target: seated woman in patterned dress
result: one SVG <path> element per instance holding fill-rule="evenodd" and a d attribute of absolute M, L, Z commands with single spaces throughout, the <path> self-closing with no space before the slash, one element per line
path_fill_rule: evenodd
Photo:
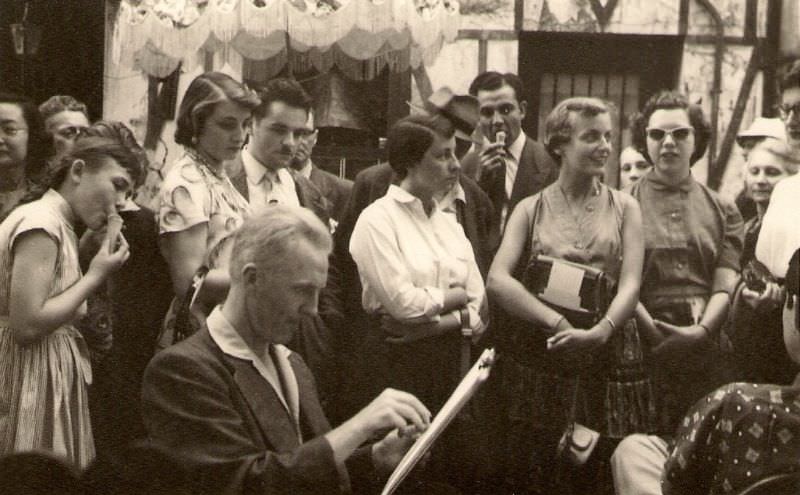
<path fill-rule="evenodd" d="M 601 182 L 611 151 L 612 121 L 609 107 L 601 100 L 594 98 L 570 98 L 558 103 L 546 120 L 545 143 L 549 152 L 560 164 L 559 179 L 540 193 L 521 201 L 510 217 L 503 240 L 489 273 L 488 292 L 501 311 L 502 321 L 497 324 L 501 335 L 503 407 L 507 414 L 506 437 L 506 469 L 512 492 L 554 493 L 565 488 L 556 488 L 554 463 L 557 443 L 569 421 L 570 409 L 576 408 L 575 421 L 608 435 L 612 430 L 637 431 L 647 427 L 647 390 L 632 391 L 640 400 L 641 410 L 628 411 L 626 420 L 615 426 L 615 413 L 606 409 L 605 402 L 617 403 L 607 385 L 617 367 L 616 350 L 635 345 L 636 335 L 627 330 L 639 293 L 643 254 L 641 214 L 638 204 L 630 195 L 610 188 Z M 593 323 L 572 321 L 531 293 L 520 279 L 518 267 L 524 267 L 539 254 L 601 269 L 617 288 L 604 313 L 596 315 Z M 574 489 L 581 485 L 581 479 L 565 480 Z M 585 480 L 588 492 L 596 489 L 592 481 Z"/>
<path fill-rule="evenodd" d="M 78 257 L 78 239 L 76 231 L 85 227 L 95 230 L 104 230 L 109 219 L 124 203 L 126 196 L 142 176 L 140 162 L 124 147 L 114 140 L 86 136 L 78 140 L 73 151 L 50 170 L 44 184 L 49 187 L 40 198 L 16 208 L 0 226 L 0 453 L 42 450 L 54 453 L 82 469 L 93 459 L 95 451 L 88 409 L 87 385 L 92 381 L 87 345 L 72 323 L 85 312 L 85 302 L 130 255 L 124 237 L 105 239 L 85 275 L 81 273 Z"/>

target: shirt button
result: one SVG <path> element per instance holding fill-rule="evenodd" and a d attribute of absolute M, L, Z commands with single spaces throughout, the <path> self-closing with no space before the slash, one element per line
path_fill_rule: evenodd
<path fill-rule="evenodd" d="M 584 249 L 584 246 L 582 242 L 580 241 L 576 241 L 574 245 L 576 249 Z"/>
<path fill-rule="evenodd" d="M 682 270 L 684 267 L 683 263 L 676 263 L 676 265 L 675 265 L 678 270 Z"/>
<path fill-rule="evenodd" d="M 594 206 L 590 205 L 588 205 L 587 204 L 586 209 L 589 212 L 593 212 L 594 210 Z"/>
<path fill-rule="evenodd" d="M 673 221 L 677 221 L 681 220 L 681 217 L 679 212 L 672 212 L 670 216 Z"/>

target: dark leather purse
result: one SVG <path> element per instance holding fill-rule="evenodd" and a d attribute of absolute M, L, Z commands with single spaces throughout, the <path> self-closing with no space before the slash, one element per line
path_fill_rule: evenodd
<path fill-rule="evenodd" d="M 593 267 L 563 260 L 544 255 L 536 255 L 531 257 L 522 277 L 522 283 L 530 292 L 543 302 L 566 317 L 574 327 L 588 329 L 602 318 L 613 296 L 613 285 L 603 271 Z"/>
<path fill-rule="evenodd" d="M 206 266 L 201 266 L 195 273 L 189 286 L 182 297 L 173 301 L 172 314 L 168 314 L 161 330 L 156 340 L 156 349 L 161 350 L 185 339 L 192 335 L 202 327 L 205 320 L 204 315 L 200 314 L 199 310 L 193 306 L 195 297 L 203 283 L 209 270 Z"/>
<path fill-rule="evenodd" d="M 742 279 L 747 288 L 756 292 L 762 292 L 766 289 L 767 283 L 775 283 L 777 281 L 772 275 L 768 268 L 756 259 L 751 259 L 742 270 Z"/>

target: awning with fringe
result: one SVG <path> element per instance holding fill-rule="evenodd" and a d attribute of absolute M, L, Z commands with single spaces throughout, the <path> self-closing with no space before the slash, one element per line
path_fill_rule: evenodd
<path fill-rule="evenodd" d="M 459 26 L 459 7 L 456 0 L 120 0 L 111 29 L 111 62 L 125 66 L 135 67 L 154 77 L 164 77 L 173 72 L 182 61 L 185 68 L 192 69 L 187 64 L 196 63 L 198 49 L 213 53 L 230 47 L 245 59 L 262 62 L 257 66 L 268 73 L 276 74 L 289 63 L 293 70 L 304 71 L 312 67 L 323 73 L 335 66 L 350 78 L 358 80 L 371 79 L 387 66 L 396 72 L 419 67 L 420 63 L 434 61 L 443 44 L 456 38 Z"/>

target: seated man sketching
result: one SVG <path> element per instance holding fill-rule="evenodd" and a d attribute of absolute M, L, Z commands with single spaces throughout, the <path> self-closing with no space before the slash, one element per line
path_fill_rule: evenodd
<path fill-rule="evenodd" d="M 419 433 L 428 427 L 431 413 L 414 396 L 388 388 L 358 414 L 332 430 L 318 402 L 313 377 L 301 358 L 283 346 L 291 339 L 302 314 L 316 315 L 318 294 L 326 282 L 331 239 L 326 227 L 310 210 L 277 205 L 246 221 L 235 237 L 230 260 L 230 288 L 226 300 L 211 313 L 204 328 L 191 337 L 161 352 L 148 364 L 143 383 L 143 417 L 151 440 L 182 457 L 204 493 L 331 493 L 368 490 L 377 475 L 388 475 Z M 376 443 L 362 447 L 364 443 L 383 435 Z"/>

